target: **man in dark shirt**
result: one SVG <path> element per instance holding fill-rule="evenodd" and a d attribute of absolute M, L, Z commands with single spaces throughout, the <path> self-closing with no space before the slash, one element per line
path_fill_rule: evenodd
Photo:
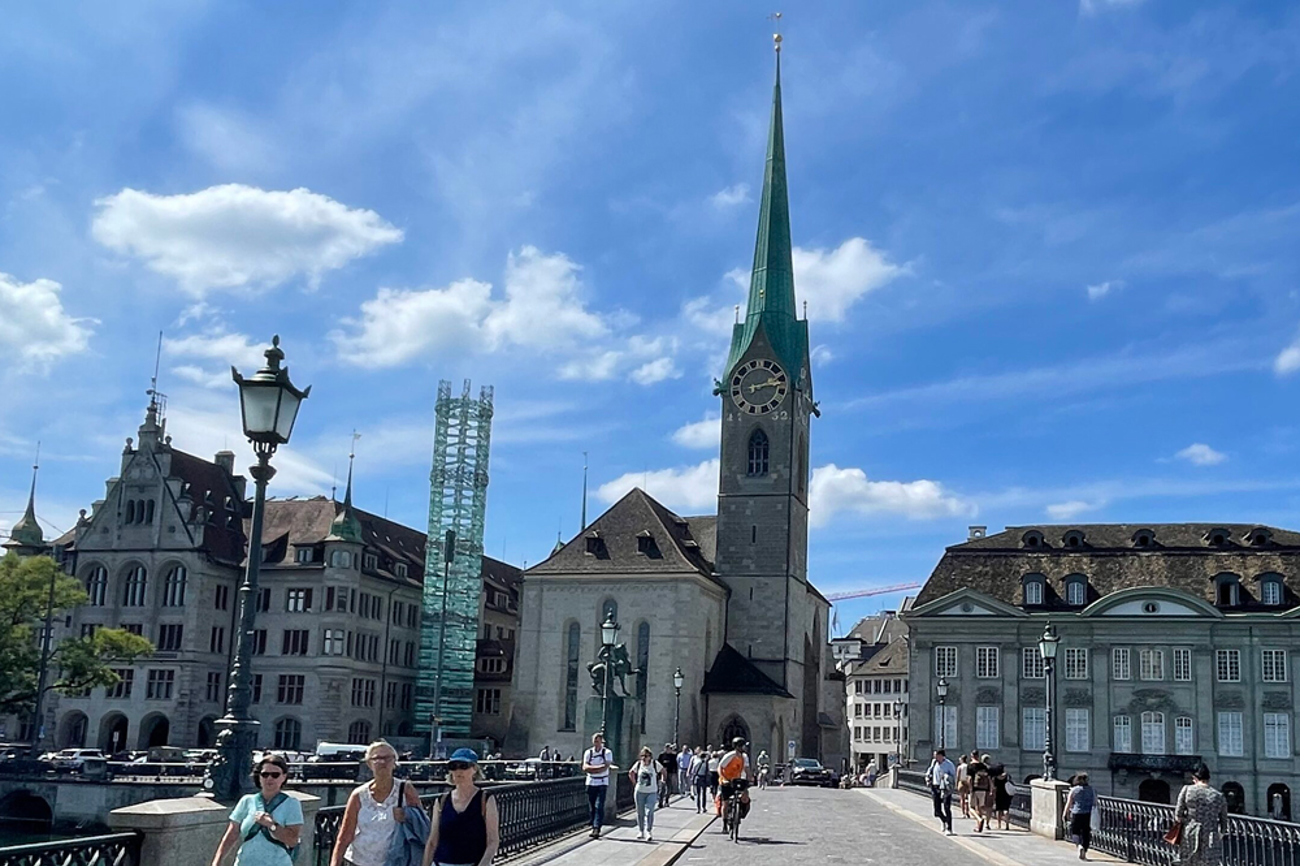
<path fill-rule="evenodd" d="M 668 805 L 670 792 L 675 789 L 676 777 L 678 770 L 676 752 L 672 743 L 665 744 L 664 751 L 657 757 L 657 761 L 663 769 L 666 776 L 667 784 L 659 786 L 659 807 L 663 808 Z"/>

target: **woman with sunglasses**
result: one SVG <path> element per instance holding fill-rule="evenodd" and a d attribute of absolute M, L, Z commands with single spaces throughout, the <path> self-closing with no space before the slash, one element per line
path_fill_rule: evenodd
<path fill-rule="evenodd" d="M 397 765 L 397 752 L 388 742 L 382 740 L 371 743 L 366 749 L 365 760 L 373 775 L 372 780 L 354 789 L 349 796 L 330 862 L 330 866 L 385 866 L 396 826 L 406 821 L 406 808 L 418 809 L 420 805 L 418 795 L 413 786 L 396 780 L 393 775 Z"/>
<path fill-rule="evenodd" d="M 260 791 L 242 797 L 231 812 L 229 825 L 212 860 L 212 866 L 221 866 L 229 851 L 238 846 L 234 866 L 293 866 L 292 852 L 298 845 L 304 821 L 300 802 L 281 790 L 288 776 L 288 762 L 278 754 L 266 754 L 253 768 L 253 783 Z"/>
<path fill-rule="evenodd" d="M 478 756 L 472 749 L 460 748 L 449 757 L 448 772 L 452 789 L 440 798 L 434 808 L 431 827 L 423 859 L 423 866 L 490 866 L 499 848 L 499 815 L 495 799 L 475 784 Z"/>

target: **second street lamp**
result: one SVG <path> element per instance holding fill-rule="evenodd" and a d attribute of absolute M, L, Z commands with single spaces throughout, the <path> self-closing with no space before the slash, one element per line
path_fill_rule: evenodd
<path fill-rule="evenodd" d="M 1046 680 L 1046 700 L 1043 763 L 1045 780 L 1053 782 L 1056 778 L 1056 763 L 1053 748 L 1053 720 L 1055 697 L 1054 664 L 1060 639 L 1050 621 L 1048 621 L 1039 643 L 1040 655 L 1044 663 L 1044 673 Z"/>
<path fill-rule="evenodd" d="M 256 486 L 250 525 L 246 570 L 238 595 L 239 626 L 230 677 L 226 715 L 215 723 L 219 732 L 216 742 L 218 753 L 212 762 L 209 782 L 218 801 L 233 802 L 250 788 L 252 752 L 258 747 L 259 722 L 251 716 L 252 686 L 251 663 L 256 616 L 257 590 L 262 557 L 262 531 L 267 482 L 276 474 L 269 461 L 279 446 L 288 442 L 302 401 L 308 397 L 311 389 L 299 390 L 290 382 L 288 369 L 280 367 L 284 357 L 277 335 L 265 354 L 267 365 L 246 380 L 232 367 L 232 379 L 238 385 L 244 431 L 259 461 L 249 469 Z"/>
<path fill-rule="evenodd" d="M 600 658 L 603 664 L 603 680 L 601 714 L 601 733 L 604 740 L 605 748 L 612 750 L 607 730 L 608 718 L 608 703 L 613 680 L 611 667 L 613 658 L 613 650 L 616 644 L 620 627 L 613 617 L 613 613 L 609 612 L 601 626 L 602 647 L 600 654 Z"/>
<path fill-rule="evenodd" d="M 946 678 L 941 678 L 937 685 L 937 692 L 939 699 L 939 749 L 946 749 L 946 710 L 945 708 L 949 685 Z"/>
<path fill-rule="evenodd" d="M 679 733 L 680 717 L 680 706 L 681 692 L 684 682 L 684 676 L 680 667 L 677 667 L 673 677 L 673 681 L 675 692 L 674 732 L 673 739 L 674 745 L 680 747 L 680 737 Z"/>

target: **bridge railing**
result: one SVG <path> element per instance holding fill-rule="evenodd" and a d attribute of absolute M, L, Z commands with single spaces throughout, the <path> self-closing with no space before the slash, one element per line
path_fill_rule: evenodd
<path fill-rule="evenodd" d="M 1096 825 L 1092 838 L 1093 848 L 1147 866 L 1168 866 L 1176 861 L 1177 849 L 1164 841 L 1164 836 L 1174 822 L 1173 806 L 1102 796 L 1097 797 Z M 1223 839 L 1223 866 L 1291 866 L 1300 862 L 1300 825 L 1248 816 L 1231 815 Z"/>
<path fill-rule="evenodd" d="M 898 773 L 898 787 L 927 797 L 931 796 L 931 791 L 925 780 L 925 773 L 921 771 L 904 769 L 899 768 Z"/>
<path fill-rule="evenodd" d="M 97 866 L 143 866 L 140 859 L 142 836 L 134 832 L 127 832 L 41 843 L 11 846 L 0 848 L 0 866 L 62 866 L 66 864 L 93 864 Z"/>

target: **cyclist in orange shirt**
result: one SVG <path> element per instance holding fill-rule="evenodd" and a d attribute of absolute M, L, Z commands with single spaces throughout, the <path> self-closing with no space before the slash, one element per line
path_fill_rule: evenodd
<path fill-rule="evenodd" d="M 748 810 L 748 795 L 745 791 L 753 780 L 753 773 L 748 755 L 745 750 L 747 743 L 742 737 L 735 737 L 732 742 L 732 749 L 724 755 L 719 764 L 719 797 L 723 802 L 732 794 L 733 789 L 738 792 L 741 806 L 741 818 L 746 817 Z"/>

